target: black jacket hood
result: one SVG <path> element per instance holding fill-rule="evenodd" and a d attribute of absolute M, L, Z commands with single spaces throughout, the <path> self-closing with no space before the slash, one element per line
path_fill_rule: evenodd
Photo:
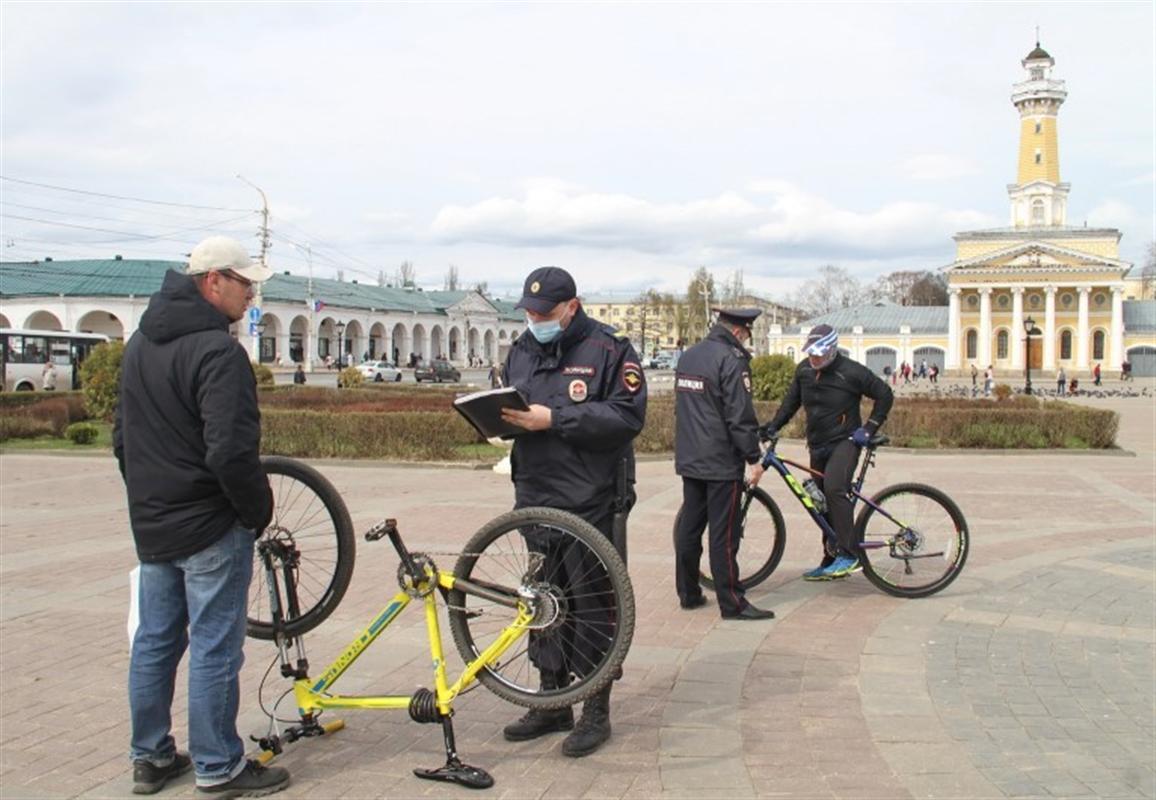
<path fill-rule="evenodd" d="M 161 289 L 151 297 L 149 304 L 140 321 L 139 331 L 152 342 L 161 343 L 171 341 L 191 333 L 207 330 L 228 330 L 230 323 L 227 317 L 219 311 L 202 296 L 192 277 L 170 269 L 165 275 Z"/>

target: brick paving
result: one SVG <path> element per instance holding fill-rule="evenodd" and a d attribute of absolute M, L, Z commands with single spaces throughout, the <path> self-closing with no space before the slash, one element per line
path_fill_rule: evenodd
<path fill-rule="evenodd" d="M 783 503 L 789 534 L 783 565 L 751 598 L 779 614 L 775 622 L 723 622 L 711 606 L 691 612 L 679 610 L 673 590 L 669 532 L 681 491 L 668 461 L 640 465 L 639 503 L 631 519 L 631 566 L 639 620 L 624 679 L 613 690 L 613 740 L 597 754 L 577 761 L 560 756 L 558 735 L 517 745 L 503 741 L 500 728 L 522 712 L 480 688 L 456 703 L 458 744 L 464 760 L 489 769 L 498 782 L 488 796 L 516 798 L 787 797 L 828 798 L 1156 797 L 1156 443 L 1149 399 L 1088 399 L 1122 412 L 1121 443 L 1136 455 L 992 454 L 942 455 L 884 450 L 869 487 L 914 479 L 940 486 L 955 498 L 969 520 L 973 548 L 962 578 L 935 598 L 907 601 L 882 595 L 860 576 L 838 584 L 806 584 L 797 577 L 816 557 L 816 535 L 795 505 Z M 125 690 L 127 574 L 134 564 L 122 488 L 112 458 L 8 454 L 0 463 L 0 798 L 127 797 L 131 787 Z M 281 797 L 461 797 L 467 790 L 416 780 L 410 769 L 441 763 L 440 728 L 413 724 L 404 713 L 352 711 L 338 735 L 294 744 L 278 760 L 293 772 L 294 783 Z M 412 548 L 451 552 L 486 521 L 511 507 L 509 481 L 485 471 L 319 463 L 343 493 L 359 532 L 386 515 L 398 518 Z M 306 641 L 315 669 L 337 653 L 395 589 L 396 557 L 388 545 L 359 539 L 353 586 L 339 610 Z M 430 682 L 422 616 L 410 611 L 339 682 L 343 692 L 407 692 Z M 257 687 L 275 652 L 268 643 L 249 641 L 243 677 L 242 732 L 263 733 L 268 723 L 257 705 Z M 161 797 L 194 797 L 192 780 L 185 777 L 165 790 Z M 178 742 L 184 742 L 183 674 L 174 711 Z M 288 685 L 277 677 L 263 691 L 268 704 Z M 783 448 L 801 457 L 797 442 Z"/>

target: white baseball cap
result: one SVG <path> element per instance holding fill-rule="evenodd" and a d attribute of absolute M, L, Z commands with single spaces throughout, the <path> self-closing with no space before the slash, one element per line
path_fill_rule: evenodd
<path fill-rule="evenodd" d="M 192 250 L 186 274 L 203 274 L 211 271 L 228 270 L 252 282 L 262 282 L 268 280 L 273 274 L 273 270 L 259 263 L 254 263 L 250 258 L 244 246 L 237 240 L 224 236 L 213 236 L 203 240 Z"/>

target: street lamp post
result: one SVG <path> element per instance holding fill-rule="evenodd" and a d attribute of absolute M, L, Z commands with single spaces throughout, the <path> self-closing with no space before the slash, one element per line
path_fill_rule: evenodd
<path fill-rule="evenodd" d="M 255 325 L 255 328 L 257 335 L 258 346 L 257 351 L 257 362 L 261 363 L 261 340 L 268 326 L 264 316 L 262 316 Z"/>
<path fill-rule="evenodd" d="M 1030 373 L 1031 367 L 1031 349 L 1032 337 L 1039 334 L 1039 329 L 1035 327 L 1035 321 L 1029 316 L 1023 322 L 1025 333 L 1025 394 L 1030 395 L 1033 393 Z"/>
<path fill-rule="evenodd" d="M 343 366 L 344 346 L 344 340 L 343 336 L 346 326 L 344 322 L 336 322 L 337 342 L 337 368 L 340 372 Z"/>

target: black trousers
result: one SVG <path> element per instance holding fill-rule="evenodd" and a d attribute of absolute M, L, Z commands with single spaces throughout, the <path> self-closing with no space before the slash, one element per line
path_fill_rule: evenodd
<path fill-rule="evenodd" d="M 529 550 L 544 556 L 536 579 L 565 589 L 566 618 L 562 625 L 548 629 L 531 631 L 528 650 L 531 661 L 542 671 L 552 673 L 559 679 L 568 682 L 568 676 L 582 677 L 594 671 L 611 645 L 616 627 L 617 609 L 610 580 L 601 563 L 588 547 L 549 530 L 528 528 L 521 531 Z M 609 508 L 598 514 L 580 515 L 613 542 L 614 509 Z"/>
<path fill-rule="evenodd" d="M 683 477 L 683 503 L 675 536 L 676 576 L 676 589 L 682 602 L 702 595 L 699 580 L 703 532 L 709 522 L 709 557 L 711 574 L 715 584 L 716 597 L 721 613 L 728 616 L 741 612 L 748 604 L 740 584 L 737 556 L 742 530 L 740 510 L 744 492 L 742 480 L 709 481 Z"/>
<path fill-rule="evenodd" d="M 837 535 L 837 548 L 840 555 L 858 557 L 859 549 L 854 532 L 853 509 L 849 492 L 859 458 L 859 449 L 848 439 L 810 450 L 810 468 L 823 472 L 824 478 L 814 478 L 824 493 L 827 503 L 826 518 Z"/>

